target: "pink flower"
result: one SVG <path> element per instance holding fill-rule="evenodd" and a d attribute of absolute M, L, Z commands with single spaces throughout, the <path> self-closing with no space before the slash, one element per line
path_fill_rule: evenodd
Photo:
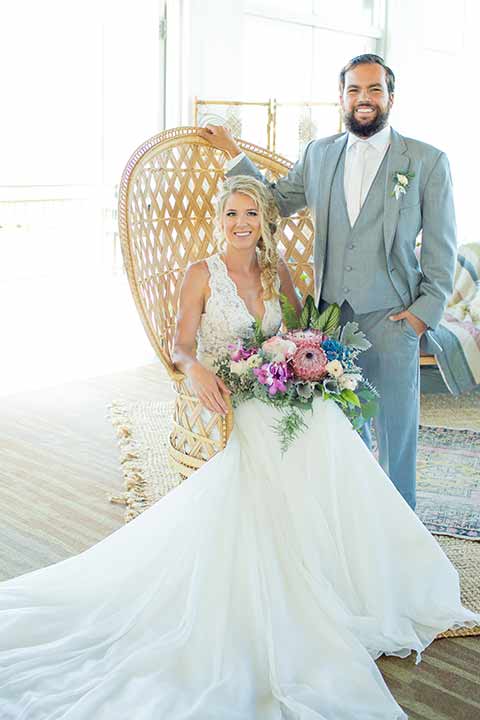
<path fill-rule="evenodd" d="M 238 339 L 235 344 L 229 344 L 228 348 L 230 352 L 230 357 L 232 361 L 237 362 L 248 359 L 252 355 L 256 354 L 258 352 L 258 348 L 253 348 L 245 349 L 243 346 L 242 340 Z"/>
<path fill-rule="evenodd" d="M 282 337 L 293 342 L 298 346 L 305 341 L 315 342 L 319 346 L 328 336 L 321 331 L 310 328 L 303 330 L 294 330 L 287 333 Z"/>
<path fill-rule="evenodd" d="M 287 391 L 287 382 L 292 376 L 292 372 L 287 363 L 285 362 L 272 362 L 270 363 L 265 363 L 259 368 L 254 368 L 253 371 L 259 383 L 268 387 L 268 391 L 270 395 L 275 395 L 278 391 L 283 393 Z"/>
<path fill-rule="evenodd" d="M 305 340 L 299 344 L 297 350 L 291 361 L 295 375 L 299 379 L 307 381 L 313 381 L 320 380 L 327 372 L 326 367 L 328 360 L 326 355 L 319 345 L 317 341 Z"/>
<path fill-rule="evenodd" d="M 294 353 L 296 349 L 295 343 L 289 340 L 287 340 L 279 336 L 274 336 L 263 342 L 262 347 L 263 351 L 269 355 L 271 360 L 278 362 L 288 360 Z"/>

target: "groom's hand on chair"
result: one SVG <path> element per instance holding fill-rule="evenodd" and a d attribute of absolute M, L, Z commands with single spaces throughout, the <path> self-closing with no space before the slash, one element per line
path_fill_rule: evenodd
<path fill-rule="evenodd" d="M 224 126 L 220 126 L 208 124 L 204 128 L 200 127 L 197 130 L 198 134 L 204 139 L 211 143 L 215 147 L 226 152 L 232 158 L 241 153 L 242 151 L 236 143 L 228 129 Z"/>
<path fill-rule="evenodd" d="M 404 319 L 410 324 L 415 331 L 419 338 L 427 329 L 427 325 L 421 320 L 408 310 L 405 310 L 401 312 L 394 315 L 390 316 L 390 320 L 394 321 L 398 321 Z"/>

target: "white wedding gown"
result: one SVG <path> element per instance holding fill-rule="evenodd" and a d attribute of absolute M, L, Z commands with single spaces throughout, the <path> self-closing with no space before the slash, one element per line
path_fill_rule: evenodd
<path fill-rule="evenodd" d="M 0 584 L 0 719 L 5 720 L 395 720 L 407 717 L 392 697 L 374 661 L 382 653 L 404 657 L 413 650 L 419 655 L 439 632 L 458 625 L 479 623 L 480 617 L 460 606 L 458 574 L 438 545 L 398 493 L 340 410 L 332 402 L 317 400 L 306 431 L 282 457 L 271 426 L 277 411 L 253 400 L 236 409 L 234 429 L 226 449 L 142 515 L 83 554 Z M 218 255 L 209 261 L 212 293 L 199 332 L 199 354 L 207 364 L 230 341 L 248 331 L 253 321 Z M 267 301 L 263 324 L 265 332 L 272 335 L 281 324 L 278 301 Z"/>

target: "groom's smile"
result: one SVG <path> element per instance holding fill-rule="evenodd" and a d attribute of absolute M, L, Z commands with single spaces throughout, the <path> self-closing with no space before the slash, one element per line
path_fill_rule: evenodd
<path fill-rule="evenodd" d="M 393 103 L 393 93 L 389 93 L 384 68 L 377 64 L 362 64 L 352 68 L 346 73 L 344 86 L 341 90 L 340 101 L 343 112 L 345 125 L 348 130 L 359 137 L 369 137 L 387 125 L 390 109 Z"/>
<path fill-rule="evenodd" d="M 357 115 L 366 116 L 371 116 L 375 112 L 375 108 L 370 106 L 358 106 L 355 111 Z"/>

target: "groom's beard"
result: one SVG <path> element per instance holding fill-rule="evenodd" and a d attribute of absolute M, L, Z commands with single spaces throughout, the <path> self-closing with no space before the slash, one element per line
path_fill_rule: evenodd
<path fill-rule="evenodd" d="M 387 125 L 390 111 L 390 108 L 383 112 L 377 108 L 377 113 L 373 119 L 368 123 L 362 123 L 356 120 L 355 116 L 353 111 L 349 113 L 344 113 L 344 123 L 348 131 L 359 137 L 368 138 L 380 131 Z"/>

